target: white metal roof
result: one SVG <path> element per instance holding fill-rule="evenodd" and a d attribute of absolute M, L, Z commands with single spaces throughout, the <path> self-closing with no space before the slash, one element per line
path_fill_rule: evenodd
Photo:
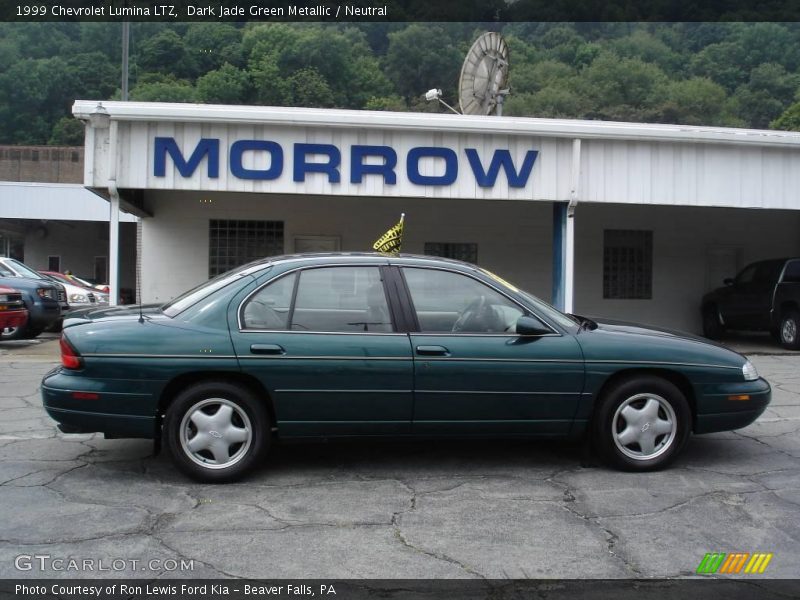
<path fill-rule="evenodd" d="M 800 146 L 800 133 L 783 131 L 677 125 L 534 118 L 480 116 L 410 112 L 394 112 L 258 106 L 102 101 L 102 105 L 113 120 L 130 121 L 280 125 L 344 129 L 359 128 L 487 134 L 619 140 L 712 143 L 735 145 L 750 145 L 776 147 Z M 99 103 L 95 100 L 76 100 L 73 106 L 73 114 L 80 119 L 88 119 Z"/>
<path fill-rule="evenodd" d="M 80 184 L 12 182 L 0 182 L 0 218 L 51 220 L 109 221 L 109 203 Z M 120 221 L 135 222 L 135 217 L 126 213 L 121 213 Z"/>

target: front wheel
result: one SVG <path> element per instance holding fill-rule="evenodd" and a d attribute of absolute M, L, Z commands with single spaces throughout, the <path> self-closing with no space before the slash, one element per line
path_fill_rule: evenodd
<path fill-rule="evenodd" d="M 270 426 L 268 414 L 262 402 L 248 389 L 240 385 L 226 382 L 206 382 L 191 386 L 181 393 L 168 408 L 164 424 L 164 433 L 167 446 L 177 467 L 188 476 L 203 482 L 224 482 L 238 479 L 251 469 L 265 453 L 269 444 Z"/>
<path fill-rule="evenodd" d="M 608 464 L 619 469 L 631 471 L 648 471 L 664 468 L 676 457 L 686 442 L 690 432 L 691 413 L 687 400 L 678 388 L 668 381 L 654 376 L 641 376 L 625 380 L 615 385 L 605 393 L 595 414 L 592 425 L 594 445 Z"/>
<path fill-rule="evenodd" d="M 796 310 L 789 310 L 782 316 L 779 328 L 779 339 L 782 346 L 787 349 L 796 350 L 800 349 L 800 313 Z"/>

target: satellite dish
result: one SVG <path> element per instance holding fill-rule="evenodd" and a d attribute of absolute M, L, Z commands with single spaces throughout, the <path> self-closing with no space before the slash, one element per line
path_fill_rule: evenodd
<path fill-rule="evenodd" d="M 495 32 L 487 32 L 480 36 L 474 43 L 468 52 L 462 67 L 459 83 L 459 104 L 463 114 L 480 115 L 501 114 L 504 97 L 508 92 L 506 88 L 509 66 L 509 48 L 502 36 Z"/>

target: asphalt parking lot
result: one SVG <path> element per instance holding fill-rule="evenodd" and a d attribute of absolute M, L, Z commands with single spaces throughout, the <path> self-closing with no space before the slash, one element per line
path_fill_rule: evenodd
<path fill-rule="evenodd" d="M 567 443 L 510 442 L 340 443 L 278 446 L 260 471 L 242 483 L 216 486 L 195 484 L 176 472 L 165 455 L 153 457 L 151 442 L 61 435 L 42 409 L 38 388 L 42 376 L 57 362 L 57 343 L 54 338 L 0 345 L 0 577 L 116 577 L 520 578 L 600 578 L 692 576 L 706 552 L 774 552 L 764 577 L 795 578 L 800 572 L 800 354 L 776 353 L 759 343 L 744 347 L 759 370 L 773 385 L 773 402 L 760 421 L 737 432 L 694 437 L 673 469 L 656 474 L 626 474 L 581 464 L 581 446 Z M 70 569 L 69 559 L 94 561 L 91 568 Z"/>

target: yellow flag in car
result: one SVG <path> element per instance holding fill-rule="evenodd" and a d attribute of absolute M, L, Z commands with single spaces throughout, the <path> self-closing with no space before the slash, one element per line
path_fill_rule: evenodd
<path fill-rule="evenodd" d="M 399 253 L 401 248 L 404 222 L 404 214 L 403 212 L 398 223 L 392 227 L 381 237 L 373 244 L 373 249 L 379 252 L 386 253 Z"/>

